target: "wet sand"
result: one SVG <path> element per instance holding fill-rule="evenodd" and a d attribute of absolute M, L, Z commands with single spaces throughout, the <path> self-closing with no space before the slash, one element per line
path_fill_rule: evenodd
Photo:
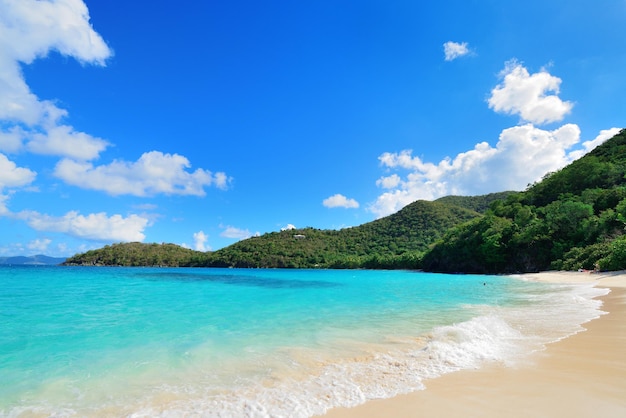
<path fill-rule="evenodd" d="M 325 418 L 367 418 L 392 417 L 396 418 L 451 417 L 479 417 L 483 418 L 520 417 L 586 417 L 621 418 L 626 417 L 626 273 L 548 272 L 524 275 L 524 279 L 566 283 L 592 282 L 597 286 L 610 288 L 612 292 L 601 298 L 603 302 L 602 310 L 609 313 L 583 325 L 586 330 L 560 341 L 548 345 L 546 350 L 532 354 L 517 367 L 489 366 L 480 369 L 456 372 L 435 379 L 424 381 L 427 389 L 389 399 L 371 401 L 353 408 L 340 408 L 329 411 Z"/>

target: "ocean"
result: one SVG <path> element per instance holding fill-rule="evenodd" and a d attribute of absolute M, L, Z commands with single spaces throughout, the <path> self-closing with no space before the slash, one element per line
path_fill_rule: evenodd
<path fill-rule="evenodd" d="M 602 314 L 600 301 L 595 298 L 609 291 L 587 285 L 550 284 L 527 281 L 522 277 L 434 274 L 410 271 L 213 269 L 1 266 L 0 277 L 0 417 L 52 416 L 57 417 L 113 416 L 148 417 L 310 417 L 339 406 L 353 406 L 374 399 L 425 389 L 428 380 L 457 370 L 483 367 L 495 363 L 515 367 L 545 345 L 583 330 L 582 324 Z"/>

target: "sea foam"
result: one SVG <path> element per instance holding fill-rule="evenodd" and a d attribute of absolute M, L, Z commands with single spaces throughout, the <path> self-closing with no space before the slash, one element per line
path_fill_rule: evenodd
<path fill-rule="evenodd" d="M 87 416 L 172 417 L 309 417 L 339 406 L 352 407 L 371 399 L 386 398 L 427 388 L 429 380 L 455 371 L 497 364 L 514 367 L 548 344 L 583 330 L 582 324 L 602 314 L 599 298 L 609 290 L 583 285 L 530 283 L 505 277 L 436 275 L 410 272 L 344 271 L 253 271 L 158 269 L 24 269 L 0 276 L 5 292 L 0 298 L 0 325 L 13 334 L 0 336 L 0 360 L 7 385 L 0 389 L 0 416 L 45 415 L 59 417 Z"/>
<path fill-rule="evenodd" d="M 583 330 L 582 324 L 602 315 L 601 302 L 595 298 L 607 294 L 609 289 L 600 289 L 585 285 L 554 285 L 548 290 L 529 296 L 533 303 L 506 307 L 477 306 L 473 308 L 476 312 L 486 313 L 456 324 L 435 327 L 431 332 L 399 343 L 376 347 L 376 351 L 364 357 L 343 360 L 310 370 L 311 375 L 298 379 L 285 379 L 274 385 L 261 385 L 235 392 L 205 399 L 190 400 L 171 405 L 165 410 L 147 409 L 132 416 L 154 416 L 173 417 L 192 415 L 222 417 L 234 416 L 257 417 L 307 417 L 322 414 L 335 407 L 352 407 L 373 399 L 387 398 L 427 388 L 427 380 L 460 370 L 480 368 L 489 364 L 501 364 L 512 367 L 527 359 L 533 352 L 544 349 L 546 345 Z"/>

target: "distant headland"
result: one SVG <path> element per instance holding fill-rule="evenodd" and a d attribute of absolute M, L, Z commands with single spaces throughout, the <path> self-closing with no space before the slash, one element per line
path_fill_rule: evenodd
<path fill-rule="evenodd" d="M 66 257 L 52 257 L 44 255 L 34 255 L 32 256 L 20 256 L 4 257 L 0 257 L 0 265 L 43 265 L 47 266 L 54 265 L 59 265 L 66 261 Z"/>

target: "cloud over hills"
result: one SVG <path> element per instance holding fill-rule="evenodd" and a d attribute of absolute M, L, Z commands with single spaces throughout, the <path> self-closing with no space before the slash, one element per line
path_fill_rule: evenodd
<path fill-rule="evenodd" d="M 484 141 L 476 144 L 473 149 L 458 154 L 453 158 L 446 158 L 437 163 L 425 162 L 410 150 L 383 153 L 379 158 L 381 166 L 388 172 L 397 171 L 380 178 L 375 184 L 385 190 L 368 208 L 378 217 L 386 216 L 419 199 L 431 200 L 447 195 L 476 195 L 505 190 L 523 190 L 529 184 L 538 180 L 546 173 L 563 167 L 617 133 L 619 128 L 604 130 L 594 139 L 583 143 L 584 150 L 572 150 L 573 146 L 580 143 L 580 129 L 577 125 L 569 123 L 552 130 L 539 129 L 536 125 L 560 121 L 571 111 L 573 104 L 558 97 L 561 79 L 548 73 L 545 69 L 533 74 L 516 61 L 509 61 L 501 73 L 502 82 L 493 89 L 487 101 L 490 108 L 499 113 L 519 115 L 524 124 L 502 130 L 495 147 Z"/>
<path fill-rule="evenodd" d="M 531 75 L 525 67 L 514 60 L 507 63 L 501 74 L 503 81 L 492 90 L 488 102 L 490 108 L 497 112 L 514 115 L 519 115 L 523 121 L 538 124 L 542 124 L 561 121 L 572 109 L 573 103 L 561 100 L 558 96 L 561 79 L 548 73 L 545 69 Z"/>

